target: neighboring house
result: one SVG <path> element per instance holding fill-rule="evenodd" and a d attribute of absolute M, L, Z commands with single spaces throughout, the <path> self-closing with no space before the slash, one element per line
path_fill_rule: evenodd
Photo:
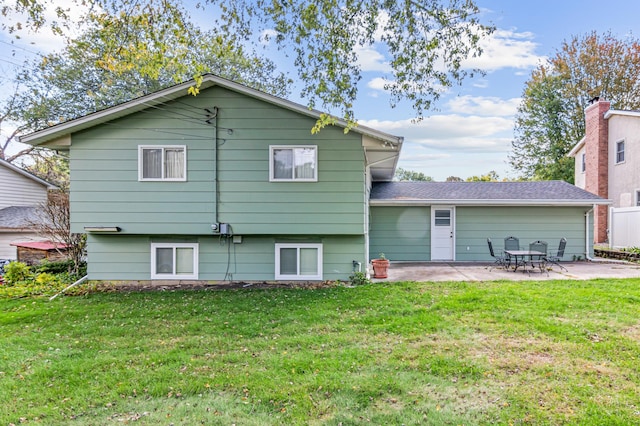
<path fill-rule="evenodd" d="M 585 137 L 574 146 L 569 155 L 575 158 L 575 181 L 577 186 L 612 201 L 611 208 L 628 208 L 640 206 L 640 111 L 610 110 L 610 102 L 596 98 L 585 110 Z M 605 205 L 598 207 L 594 225 L 595 242 L 602 243 L 610 240 L 610 212 Z"/>
<path fill-rule="evenodd" d="M 205 75 L 198 96 L 187 95 L 190 81 L 78 119 L 56 125 L 21 138 L 24 143 L 70 151 L 70 192 L 72 232 L 87 232 L 89 279 L 118 281 L 181 280 L 225 281 L 322 280 L 346 280 L 354 270 L 365 270 L 369 260 L 382 251 L 392 260 L 490 260 L 485 238 L 520 234 L 524 241 L 548 237 L 551 247 L 562 235 L 571 238 L 571 251 L 584 256 L 590 249 L 585 231 L 592 205 L 606 201 L 575 188 L 568 202 L 570 190 L 563 185 L 561 195 L 549 196 L 560 187 L 533 182 L 535 197 L 518 202 L 528 190 L 520 187 L 505 200 L 486 201 L 481 194 L 468 206 L 469 200 L 441 196 L 404 199 L 396 193 L 381 194 L 377 191 L 393 178 L 403 139 L 359 125 L 345 134 L 343 121 L 314 134 L 310 131 L 321 113 L 213 75 Z M 430 208 L 435 212 L 435 225 L 450 224 L 447 244 L 455 246 L 450 255 L 434 255 L 432 250 L 405 254 L 397 245 L 416 245 L 416 237 L 426 247 L 443 237 L 432 232 Z M 487 220 L 473 220 L 479 214 L 489 215 L 498 225 L 484 229 Z M 482 183 L 471 187 L 484 192 Z"/>
<path fill-rule="evenodd" d="M 41 240 L 31 225 L 36 218 L 36 207 L 47 200 L 48 191 L 57 188 L 41 179 L 6 161 L 0 159 L 0 259 L 17 259 L 17 248 L 11 245 L 12 242 L 37 241 Z"/>

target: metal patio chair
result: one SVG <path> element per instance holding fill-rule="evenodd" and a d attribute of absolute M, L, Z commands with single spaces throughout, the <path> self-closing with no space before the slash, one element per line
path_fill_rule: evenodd
<path fill-rule="evenodd" d="M 564 266 L 559 263 L 563 257 L 567 242 L 566 238 L 562 237 L 560 241 L 558 249 L 555 255 L 548 255 L 546 258 L 547 263 L 552 264 L 559 266 L 562 270 L 568 271 Z"/>
<path fill-rule="evenodd" d="M 529 274 L 534 268 L 539 268 L 541 272 L 546 272 L 548 277 L 548 271 L 546 268 L 547 250 L 548 246 L 547 242 L 539 240 L 529 243 L 529 252 L 534 251 L 544 253 L 540 255 L 531 255 L 528 263 L 531 267 Z"/>
<path fill-rule="evenodd" d="M 519 239 L 513 236 L 509 236 L 504 239 L 504 250 L 505 252 L 509 250 L 520 250 Z M 509 254 L 505 254 L 509 265 L 511 264 L 511 257 Z"/>
<path fill-rule="evenodd" d="M 508 266 L 507 257 L 503 254 L 497 254 L 494 250 L 492 242 L 490 238 L 487 238 L 487 242 L 489 249 L 491 257 L 495 260 L 494 265 L 493 263 L 489 269 L 490 272 L 494 267 L 498 267 L 506 269 Z"/>

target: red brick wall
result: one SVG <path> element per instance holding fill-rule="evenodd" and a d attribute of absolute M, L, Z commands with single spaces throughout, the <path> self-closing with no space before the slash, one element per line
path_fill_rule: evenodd
<path fill-rule="evenodd" d="M 610 102 L 606 101 L 597 101 L 585 109 L 585 158 L 586 162 L 585 181 L 585 189 L 603 198 L 608 198 L 608 121 L 604 119 L 604 115 L 610 108 Z M 597 206 L 594 215 L 594 242 L 599 243 L 607 241 L 607 226 L 608 206 Z"/>

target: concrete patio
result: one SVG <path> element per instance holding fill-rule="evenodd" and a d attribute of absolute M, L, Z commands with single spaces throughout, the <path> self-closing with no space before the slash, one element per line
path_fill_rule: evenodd
<path fill-rule="evenodd" d="M 600 278 L 640 278 L 640 265 L 626 262 L 612 261 L 605 259 L 596 259 L 595 261 L 563 262 L 562 265 L 568 270 L 565 271 L 555 265 L 546 273 L 537 270 L 530 273 L 524 272 L 520 269 L 516 271 L 496 268 L 491 263 L 441 262 L 391 262 L 387 279 L 380 279 L 372 278 L 372 282 L 393 281 L 482 281 L 505 280 L 550 280 L 559 279 L 584 280 Z"/>

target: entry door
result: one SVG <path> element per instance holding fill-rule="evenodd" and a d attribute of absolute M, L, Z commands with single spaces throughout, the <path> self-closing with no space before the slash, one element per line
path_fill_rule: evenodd
<path fill-rule="evenodd" d="M 444 260 L 449 261 L 454 260 L 455 226 L 455 211 L 454 207 L 431 206 L 431 260 Z"/>

